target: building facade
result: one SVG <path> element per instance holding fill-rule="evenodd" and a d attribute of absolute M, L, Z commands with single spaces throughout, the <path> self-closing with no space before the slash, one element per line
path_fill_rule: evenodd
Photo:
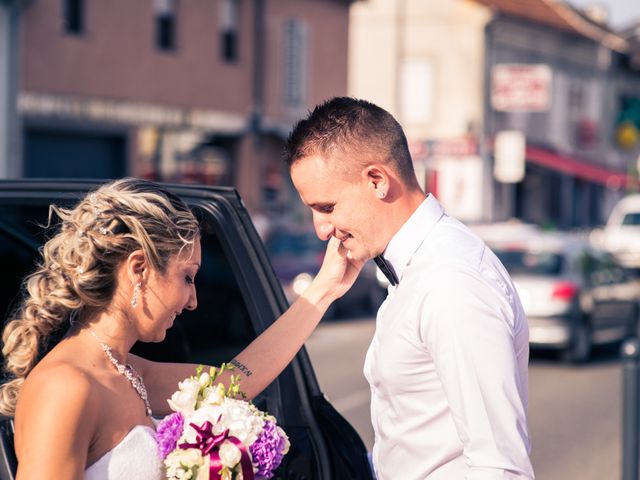
<path fill-rule="evenodd" d="M 353 4 L 351 11 L 349 90 L 352 95 L 371 99 L 395 114 L 407 132 L 418 177 L 428 191 L 435 192 L 450 213 L 468 222 L 504 220 L 515 216 L 527 221 L 563 228 L 595 225 L 603 222 L 615 200 L 637 186 L 637 161 L 640 146 L 626 118 L 632 113 L 640 86 L 640 76 L 634 64 L 629 40 L 562 2 L 546 0 L 458 0 L 447 2 L 412 0 L 372 0 Z M 497 156 L 494 141 L 516 134 L 522 139 Z M 508 179 L 500 171 L 504 167 L 522 172 Z"/>
<path fill-rule="evenodd" d="M 636 161 L 640 150 L 638 142 L 623 139 L 624 125 L 620 122 L 627 103 L 640 94 L 640 72 L 632 67 L 629 42 L 602 23 L 603 18 L 593 19 L 563 3 L 540 0 L 477 0 L 495 12 L 486 28 L 485 53 L 485 137 L 491 142 L 499 132 L 516 130 L 523 133 L 526 140 L 524 177 L 522 181 L 510 184 L 494 181 L 494 214 L 497 219 L 517 217 L 527 221 L 563 228 L 592 226 L 603 222 L 617 199 L 638 186 Z"/>
<path fill-rule="evenodd" d="M 487 9 L 471 1 L 369 0 L 354 3 L 351 10 L 350 25 L 349 93 L 354 96 L 369 99 L 386 109 L 398 119 L 407 134 L 419 181 L 428 190 L 436 194 L 450 213 L 466 221 L 480 221 L 488 208 L 483 204 L 490 199 L 486 194 L 483 163 L 479 145 L 477 141 L 483 118 L 483 87 L 484 29 L 491 16 Z"/>
<path fill-rule="evenodd" d="M 50 1 L 34 0 L 23 4 L 20 10 L 19 71 L 17 102 L 22 135 L 21 158 L 10 167 L 11 176 L 104 178 L 132 175 L 160 180 L 237 186 L 251 211 L 260 211 L 267 205 L 288 202 L 280 151 L 291 125 L 313 105 L 329 97 L 347 92 L 347 44 L 349 2 L 340 0 L 154 0 L 135 1 L 61 0 Z"/>

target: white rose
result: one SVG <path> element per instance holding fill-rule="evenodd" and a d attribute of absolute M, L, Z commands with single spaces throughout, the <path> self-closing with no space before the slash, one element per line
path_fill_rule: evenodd
<path fill-rule="evenodd" d="M 200 468 L 204 463 L 204 459 L 198 449 L 178 449 L 180 450 L 175 450 L 168 455 L 164 461 L 164 463 L 167 468 L 167 479 L 191 479 L 191 468 L 195 466 Z"/>
<path fill-rule="evenodd" d="M 192 395 L 194 399 L 196 399 L 201 388 L 200 384 L 197 379 L 192 378 L 188 378 L 179 383 L 179 390 Z"/>
<path fill-rule="evenodd" d="M 239 449 L 232 443 L 226 440 L 220 447 L 219 452 L 220 459 L 223 465 L 227 467 L 232 468 L 236 466 L 240 462 L 241 458 L 241 453 Z"/>
<path fill-rule="evenodd" d="M 181 463 L 186 466 L 198 466 L 202 465 L 204 460 L 202 455 L 199 449 L 190 449 L 178 449 L 178 456 Z"/>
<path fill-rule="evenodd" d="M 189 394 L 185 392 L 180 391 L 176 391 L 168 401 L 167 401 L 171 409 L 176 412 L 180 412 L 186 415 L 192 413 L 195 408 L 195 399 Z"/>
<path fill-rule="evenodd" d="M 262 419 L 256 415 L 252 405 L 245 401 L 241 400 L 226 398 L 224 404 L 224 412 L 223 421 L 225 425 L 230 431 L 230 435 L 236 437 L 247 446 L 252 444 L 257 438 L 262 431 L 264 423 Z"/>
<path fill-rule="evenodd" d="M 191 413 L 195 408 L 196 403 L 199 391 L 200 391 L 200 385 L 198 381 L 191 378 L 189 378 L 179 383 L 179 390 L 174 393 L 168 402 L 170 407 L 173 411 L 179 411 L 185 414 Z"/>
<path fill-rule="evenodd" d="M 181 441 L 185 441 L 189 443 L 195 443 L 198 433 L 190 424 L 194 424 L 200 428 L 205 422 L 209 421 L 213 426 L 212 430 L 214 434 L 219 434 L 225 429 L 224 425 L 217 423 L 223 409 L 219 406 L 205 406 L 193 412 L 192 415 L 185 419 L 185 426 Z"/>

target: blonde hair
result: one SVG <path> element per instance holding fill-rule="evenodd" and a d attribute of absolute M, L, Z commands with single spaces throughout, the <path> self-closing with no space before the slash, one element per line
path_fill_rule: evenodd
<path fill-rule="evenodd" d="M 57 234 L 47 241 L 41 250 L 41 260 L 35 271 L 25 279 L 25 295 L 20 307 L 5 327 L 2 335 L 5 370 L 10 378 L 0 389 L 0 413 L 10 416 L 14 414 L 18 395 L 26 377 L 49 347 L 51 337 L 67 329 L 71 319 L 90 311 L 101 311 L 109 305 L 113 298 L 116 286 L 115 273 L 118 265 L 134 251 L 141 249 L 153 268 L 164 274 L 170 258 L 193 244 L 200 234 L 198 221 L 183 201 L 154 183 L 138 179 L 127 178 L 107 183 L 88 195 L 72 209 L 50 206 L 50 224 L 53 212 L 62 220 Z"/>

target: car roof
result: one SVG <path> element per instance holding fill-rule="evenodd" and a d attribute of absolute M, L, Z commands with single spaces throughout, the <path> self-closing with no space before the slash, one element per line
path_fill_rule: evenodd
<path fill-rule="evenodd" d="M 529 238 L 533 235 L 539 235 L 542 231 L 537 225 L 524 223 L 514 219 L 503 222 L 498 222 L 487 224 L 480 224 L 470 225 L 471 230 L 475 232 L 478 236 L 487 242 L 491 243 L 496 242 L 502 239 L 514 240 L 525 240 Z"/>
<path fill-rule="evenodd" d="M 616 203 L 611 213 L 607 222 L 607 226 L 614 226 L 619 227 L 625 215 L 629 213 L 640 213 L 640 194 L 635 194 L 624 197 Z"/>
<path fill-rule="evenodd" d="M 522 224 L 519 228 L 514 228 L 498 225 L 491 229 L 473 229 L 492 249 L 501 250 L 522 250 L 569 254 L 576 251 L 581 251 L 591 247 L 586 234 L 582 232 L 573 232 L 557 231 L 547 232 L 534 225 Z"/>

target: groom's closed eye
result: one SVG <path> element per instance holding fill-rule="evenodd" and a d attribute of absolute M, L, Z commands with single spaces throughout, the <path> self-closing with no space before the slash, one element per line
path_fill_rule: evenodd
<path fill-rule="evenodd" d="M 315 205 L 311 205 L 311 208 L 319 212 L 320 213 L 332 213 L 334 208 L 334 204 L 313 204 Z"/>

